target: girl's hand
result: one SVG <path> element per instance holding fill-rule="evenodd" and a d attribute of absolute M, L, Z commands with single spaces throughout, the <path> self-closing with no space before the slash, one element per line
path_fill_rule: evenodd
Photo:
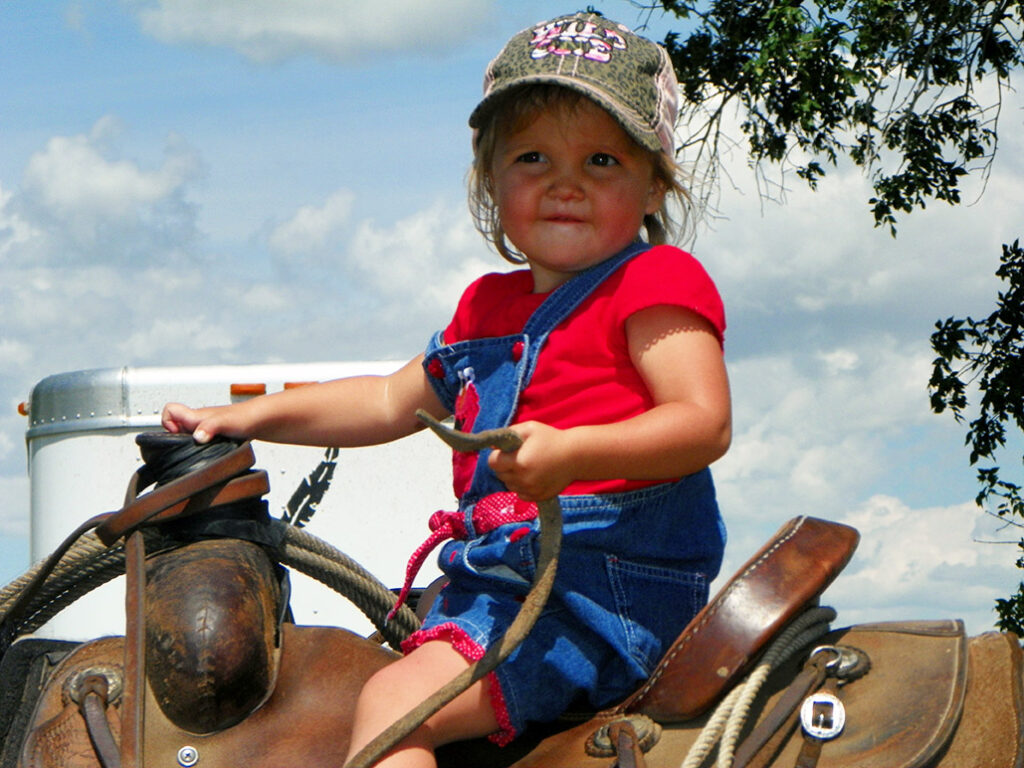
<path fill-rule="evenodd" d="M 492 451 L 488 458 L 488 465 L 500 480 L 511 490 L 527 501 L 541 501 L 555 497 L 575 479 L 572 472 L 573 441 L 570 432 L 533 421 L 513 425 L 513 430 L 523 441 L 521 447 L 515 452 Z"/>
<path fill-rule="evenodd" d="M 180 403 L 167 403 L 164 408 L 161 417 L 161 423 L 165 430 L 172 433 L 191 433 L 196 443 L 204 444 L 209 442 L 216 434 L 228 434 L 230 430 L 222 423 L 223 419 L 218 417 L 224 409 L 219 407 L 198 409 L 193 409 Z"/>

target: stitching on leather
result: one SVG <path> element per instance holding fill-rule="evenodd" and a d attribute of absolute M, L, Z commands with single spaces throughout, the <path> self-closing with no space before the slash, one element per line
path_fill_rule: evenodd
<path fill-rule="evenodd" d="M 666 656 L 654 671 L 646 683 L 631 700 L 635 702 L 642 700 L 658 681 L 675 657 L 700 634 L 703 629 L 717 613 L 725 602 L 725 598 L 743 581 L 763 564 L 777 549 L 790 540 L 803 525 L 807 518 L 805 516 L 800 518 L 798 522 L 789 533 L 781 538 L 759 558 L 746 569 L 729 586 L 716 602 L 714 607 L 688 636 Z"/>
<path fill-rule="evenodd" d="M 952 698 L 947 696 L 946 706 L 935 730 L 928 741 L 920 747 L 911 759 L 909 765 L 916 765 L 922 757 L 933 751 L 932 746 L 936 738 L 942 735 L 943 727 L 950 715 L 951 710 L 956 708 L 956 703 Z M 962 633 L 958 638 L 957 648 L 958 652 L 955 656 L 954 680 L 953 684 L 954 690 L 959 681 L 961 668 L 965 661 L 968 653 L 967 640 Z M 949 729 L 943 744 L 949 743 L 955 729 Z M 963 702 L 963 698 L 961 698 L 961 709 Z M 964 683 L 966 689 L 966 679 Z"/>

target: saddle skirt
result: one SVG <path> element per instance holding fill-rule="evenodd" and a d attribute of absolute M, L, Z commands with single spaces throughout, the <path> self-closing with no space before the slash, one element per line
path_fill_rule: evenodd
<path fill-rule="evenodd" d="M 822 643 L 856 647 L 870 657 L 872 667 L 866 675 L 841 687 L 838 695 L 846 708 L 846 726 L 837 738 L 823 743 L 817 768 L 924 768 L 928 766 L 1021 766 L 1024 754 L 1021 743 L 1022 713 L 1021 647 L 1012 636 L 990 633 L 967 639 L 960 621 L 939 621 L 861 625 L 839 630 L 823 638 Z M 627 713 L 609 709 L 574 727 L 533 744 L 512 763 L 513 768 L 596 768 L 609 765 L 609 757 L 589 754 L 587 744 L 599 728 L 630 717 Z M 656 743 L 642 757 L 647 768 L 678 768 L 695 742 L 710 716 L 683 723 L 662 724 Z M 748 733 L 772 709 L 798 671 L 796 662 L 776 670 L 751 710 L 753 716 L 744 733 Z M 774 756 L 757 755 L 750 765 L 795 766 L 804 742 L 799 726 L 784 740 Z M 445 760 L 444 765 L 468 764 L 464 753 Z M 477 765 L 492 765 L 481 752 L 471 756 Z"/>

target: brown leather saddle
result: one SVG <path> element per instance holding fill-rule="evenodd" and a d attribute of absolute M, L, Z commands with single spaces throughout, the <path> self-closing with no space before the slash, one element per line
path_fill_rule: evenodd
<path fill-rule="evenodd" d="M 352 709 L 363 682 L 396 655 L 343 629 L 278 624 L 279 601 L 273 563 L 264 562 L 265 550 L 245 543 L 225 556 L 216 543 L 201 542 L 191 560 L 161 561 L 161 555 L 147 557 L 138 527 L 147 519 L 193 513 L 248 498 L 263 480 L 253 481 L 244 460 L 245 468 L 219 473 L 213 485 L 187 474 L 172 492 L 162 488 L 132 499 L 119 519 L 109 521 L 102 534 L 112 539 L 127 533 L 128 615 L 126 638 L 105 638 L 81 645 L 55 668 L 34 708 L 17 766 L 104 766 L 115 753 L 124 766 L 176 765 L 335 766 L 345 757 Z M 438 754 L 441 765 L 528 766 L 610 765 L 608 750 L 594 750 L 594 731 L 610 725 L 622 741 L 611 757 L 619 764 L 635 763 L 679 765 L 711 707 L 750 669 L 768 642 L 817 598 L 849 560 L 859 538 L 854 528 L 801 516 L 787 523 L 749 560 L 681 634 L 647 682 L 623 703 L 602 713 L 577 714 L 558 723 L 532 729 L 509 748 L 499 751 L 483 741 L 451 745 Z M 908 759 L 899 762 L 830 762 L 834 749 L 823 749 L 821 765 L 915 766 L 944 748 L 964 707 L 968 646 L 958 622 L 936 625 L 862 627 L 837 633 L 822 642 L 851 642 L 871 657 L 871 673 L 847 686 L 849 724 L 842 740 L 864 752 L 900 732 Z M 784 668 L 767 685 L 757 711 L 772 711 L 799 669 Z M 774 754 L 786 755 L 798 742 L 789 716 L 767 737 Z M 638 722 L 653 723 L 659 736 L 626 750 Z M 196 584 L 198 564 L 218 561 L 216 585 Z M 877 714 L 895 709 L 902 719 L 879 730 L 872 726 Z M 1020 699 L 1019 648 L 1015 688 L 1008 673 L 999 680 Z M 1005 654 L 987 642 L 970 653 Z"/>
<path fill-rule="evenodd" d="M 1015 637 L 994 633 L 967 639 L 958 620 L 861 625 L 832 632 L 821 643 L 853 647 L 871 659 L 869 673 L 841 687 L 838 695 L 845 709 L 845 725 L 839 737 L 818 744 L 819 754 L 812 763 L 800 761 L 809 739 L 803 735 L 798 717 L 770 723 L 777 706 L 785 700 L 801 671 L 797 660 L 775 672 L 751 711 L 757 713 L 742 734 L 747 739 L 767 722 L 770 726 L 764 748 L 738 756 L 734 766 L 817 766 L 821 768 L 923 768 L 927 766 L 1019 766 L 1024 758 L 1020 737 L 1021 649 Z M 658 723 L 616 707 L 523 747 L 511 764 L 517 768 L 586 768 L 612 765 L 678 768 L 710 720 L 707 715 L 688 722 Z M 601 751 L 598 737 L 618 726 L 629 734 L 625 744 L 636 746 L 635 755 L 613 742 Z M 470 764 L 461 756 L 447 764 Z M 473 764 L 486 764 L 473 755 Z"/>

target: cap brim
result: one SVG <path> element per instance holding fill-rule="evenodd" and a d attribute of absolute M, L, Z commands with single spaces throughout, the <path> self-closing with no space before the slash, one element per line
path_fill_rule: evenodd
<path fill-rule="evenodd" d="M 560 76 L 556 74 L 541 74 L 525 76 L 495 88 L 478 104 L 469 117 L 469 127 L 478 130 L 486 120 L 487 116 L 502 96 L 518 88 L 529 85 L 545 84 L 561 86 L 586 96 L 604 109 L 620 124 L 624 131 L 640 145 L 647 149 L 657 152 L 663 149 L 661 141 L 656 132 L 642 121 L 633 111 L 609 98 L 602 89 L 591 86 L 585 81 L 577 77 Z"/>

